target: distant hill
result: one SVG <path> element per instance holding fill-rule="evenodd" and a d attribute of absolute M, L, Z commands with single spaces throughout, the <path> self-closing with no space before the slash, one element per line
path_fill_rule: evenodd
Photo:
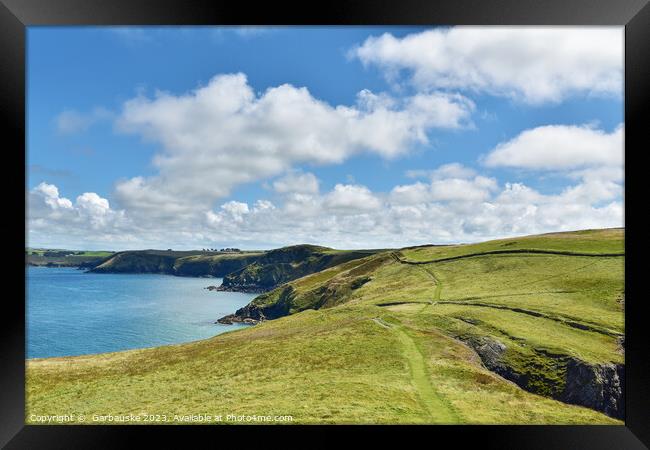
<path fill-rule="evenodd" d="M 342 251 L 311 245 L 295 245 L 265 252 L 186 252 L 153 250 L 127 251 L 115 253 L 100 264 L 90 270 L 94 273 L 156 273 L 183 276 L 224 278 L 220 290 L 244 292 L 265 292 L 281 284 L 350 260 L 361 258 L 374 253 L 374 250 Z"/>
<path fill-rule="evenodd" d="M 113 252 L 105 251 L 82 251 L 58 249 L 40 249 L 28 248 L 25 250 L 26 264 L 32 266 L 59 267 L 76 267 L 88 269 L 98 265 L 113 254 Z"/>
<path fill-rule="evenodd" d="M 221 253 L 217 252 L 206 253 L 206 252 L 146 250 L 139 251 L 126 251 L 116 253 L 99 265 L 90 270 L 95 273 L 156 273 L 182 276 L 209 277 L 221 277 L 238 270 L 257 260 L 264 252 Z"/>

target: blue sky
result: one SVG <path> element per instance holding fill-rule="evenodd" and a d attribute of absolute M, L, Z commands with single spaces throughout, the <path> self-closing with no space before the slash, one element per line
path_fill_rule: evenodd
<path fill-rule="evenodd" d="M 30 245 L 76 248 L 200 247 L 225 244 L 261 248 L 308 241 L 341 247 L 358 247 L 464 241 L 592 226 L 622 226 L 622 29 L 507 29 L 497 37 L 487 29 L 427 29 L 420 27 L 231 27 L 159 28 L 31 27 L 28 31 L 28 176 Z M 278 117 L 296 101 L 310 113 L 281 124 L 241 111 L 225 116 L 206 107 L 196 94 L 203 87 L 215 104 L 230 101 L 215 87 L 235 73 L 243 76 L 233 85 L 246 109 L 271 104 Z M 226 125 L 231 119 L 261 133 L 259 138 L 233 133 Z M 287 177 L 299 186 L 280 192 L 273 184 Z M 527 194 L 506 202 L 513 185 L 524 187 Z M 458 192 L 478 189 L 472 198 L 442 192 L 457 185 Z M 545 209 L 567 209 L 568 213 L 549 221 Z M 371 106 L 361 106 L 359 92 L 373 92 Z M 336 107 L 354 109 L 352 115 L 369 118 L 365 126 Z M 317 189 L 303 189 L 301 175 L 317 181 Z M 329 146 L 341 146 L 339 156 L 323 158 Z M 291 88 L 272 98 L 264 95 L 285 84 Z M 420 195 L 401 199 L 398 186 Z M 269 159 L 268 167 L 254 167 L 261 154 Z M 224 166 L 242 172 L 231 180 Z M 426 97 L 428 103 L 417 106 L 414 100 Z M 307 96 L 293 98 L 304 86 Z M 402 129 L 406 135 L 391 141 Z M 169 101 L 159 101 L 161 90 Z"/>

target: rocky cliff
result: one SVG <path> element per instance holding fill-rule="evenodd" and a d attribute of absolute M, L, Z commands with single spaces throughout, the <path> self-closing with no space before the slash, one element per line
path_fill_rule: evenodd
<path fill-rule="evenodd" d="M 545 351 L 537 350 L 538 353 L 542 353 L 547 362 L 542 372 L 533 367 L 514 368 L 505 356 L 507 349 L 506 345 L 494 338 L 484 336 L 479 338 L 474 337 L 462 340 L 476 351 L 486 368 L 513 382 L 522 388 L 531 392 L 549 396 L 564 402 L 588 407 L 602 412 L 612 417 L 624 419 L 624 383 L 625 369 L 623 364 L 591 364 L 566 355 L 555 355 Z"/>

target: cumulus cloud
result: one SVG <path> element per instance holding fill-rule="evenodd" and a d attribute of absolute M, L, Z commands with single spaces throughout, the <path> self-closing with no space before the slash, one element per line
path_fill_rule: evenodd
<path fill-rule="evenodd" d="M 560 101 L 574 94 L 622 96 L 623 50 L 623 27 L 595 28 L 541 27 L 454 27 L 433 29 L 399 38 L 389 33 L 371 37 L 350 52 L 351 57 L 358 58 L 365 66 L 373 65 L 383 69 L 390 80 L 398 80 L 402 72 L 406 71 L 411 83 L 421 89 L 458 89 L 509 97 L 533 104 Z"/>
<path fill-rule="evenodd" d="M 78 196 L 74 202 L 67 198 L 60 195 L 57 186 L 43 182 L 27 192 L 27 219 L 30 236 L 36 236 L 42 245 L 48 245 L 59 246 L 63 243 L 72 243 L 76 245 L 85 242 L 89 242 L 91 246 L 99 242 L 118 242 L 122 244 L 135 241 L 144 233 L 126 215 L 124 211 L 112 210 L 108 200 L 94 193 L 84 193 Z"/>
<path fill-rule="evenodd" d="M 244 203 L 236 201 L 229 201 L 221 206 L 221 209 L 227 213 L 234 221 L 239 222 L 243 222 L 243 216 L 250 213 L 247 203 Z"/>
<path fill-rule="evenodd" d="M 331 192 L 325 197 L 324 205 L 329 209 L 344 214 L 357 214 L 369 211 L 377 210 L 381 206 L 380 202 L 367 187 L 359 185 L 351 185 L 337 184 Z"/>
<path fill-rule="evenodd" d="M 334 106 L 313 97 L 307 89 L 285 84 L 258 94 L 249 86 L 245 74 L 216 75 L 208 84 L 182 95 L 158 92 L 154 98 L 140 96 L 126 102 L 116 126 L 120 131 L 139 135 L 162 146 L 162 150 L 153 161 L 159 173 L 149 178 L 138 177 L 118 183 L 116 190 L 117 201 L 127 209 L 146 210 L 147 214 L 167 215 L 188 213 L 192 209 L 208 209 L 216 199 L 226 197 L 234 186 L 279 175 L 297 164 L 329 164 L 340 163 L 352 155 L 364 152 L 377 154 L 384 158 L 393 158 L 408 152 L 415 144 L 428 142 L 427 132 L 435 128 L 458 128 L 468 124 L 475 104 L 461 95 L 435 92 L 396 99 L 362 90 L 356 104 L 351 106 Z"/>
<path fill-rule="evenodd" d="M 49 208 L 54 211 L 61 209 L 72 209 L 72 203 L 69 199 L 60 197 L 58 189 L 55 185 L 49 184 L 42 182 L 33 189 L 31 193 L 32 198 L 37 206 L 44 206 Z"/>
<path fill-rule="evenodd" d="M 239 222 L 229 215 L 222 206 L 219 211 L 208 213 L 219 217 L 211 222 L 214 231 L 239 242 L 250 240 L 282 243 L 309 242 L 341 247 L 401 246 L 426 243 L 469 242 L 500 237 L 564 230 L 623 226 L 622 188 L 618 184 L 598 185 L 581 178 L 558 194 L 546 195 L 522 183 L 506 183 L 500 186 L 495 179 L 477 174 L 474 170 L 457 164 L 443 166 L 430 171 L 430 181 L 397 186 L 387 193 L 373 192 L 363 185 L 336 185 L 331 191 L 321 194 L 287 193 L 282 204 L 272 210 L 258 211 L 252 210 Z"/>
<path fill-rule="evenodd" d="M 566 230 L 623 226 L 622 186 L 606 170 L 575 174 L 575 181 L 557 194 L 544 194 L 522 183 L 500 183 L 458 163 L 429 170 L 429 180 L 397 186 L 387 192 L 375 192 L 360 184 L 337 184 L 330 191 L 309 193 L 285 190 L 275 203 L 262 198 L 251 203 L 235 200 L 226 201 L 212 209 L 206 209 L 198 217 L 180 216 L 166 221 L 133 219 L 127 211 L 113 209 L 108 201 L 93 193 L 82 194 L 73 202 L 60 195 L 56 186 L 44 183 L 29 191 L 29 231 L 34 236 L 47 237 L 54 246 L 64 246 L 68 241 L 79 245 L 90 237 L 95 247 L 138 248 L 146 247 L 201 248 L 207 245 L 232 245 L 248 248 L 267 248 L 304 242 L 343 248 L 394 247 L 430 243 L 472 242 L 494 238 Z M 39 239 L 39 245 L 48 244 Z"/>
<path fill-rule="evenodd" d="M 623 125 L 619 126 L 610 133 L 597 129 L 592 126 L 547 125 L 523 131 L 519 135 L 508 141 L 500 144 L 487 155 L 485 159 L 486 165 L 492 167 L 513 167 L 529 169 L 560 170 L 599 166 L 623 167 Z"/>
<path fill-rule="evenodd" d="M 434 170 L 422 172 L 430 178 L 430 184 L 419 182 L 413 184 L 396 186 L 391 192 L 391 198 L 398 204 L 409 204 L 440 201 L 450 202 L 481 201 L 486 199 L 498 188 L 496 179 L 478 175 L 475 170 L 457 163 L 452 163 L 441 166 Z"/>
<path fill-rule="evenodd" d="M 315 175 L 311 173 L 290 173 L 273 182 L 273 189 L 279 193 L 306 193 L 311 194 L 319 192 L 319 182 Z"/>

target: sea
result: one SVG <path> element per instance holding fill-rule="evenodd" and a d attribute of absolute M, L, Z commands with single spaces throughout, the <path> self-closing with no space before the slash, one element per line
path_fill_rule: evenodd
<path fill-rule="evenodd" d="M 154 274 L 96 274 L 73 268 L 30 267 L 26 268 L 26 358 L 39 358 L 92 354 L 189 342 L 207 338 L 246 326 L 241 324 L 225 325 L 213 323 L 219 318 L 234 312 L 251 301 L 256 294 L 212 291 L 203 288 L 212 285 L 220 285 L 222 280 L 218 278 L 193 278 Z"/>

